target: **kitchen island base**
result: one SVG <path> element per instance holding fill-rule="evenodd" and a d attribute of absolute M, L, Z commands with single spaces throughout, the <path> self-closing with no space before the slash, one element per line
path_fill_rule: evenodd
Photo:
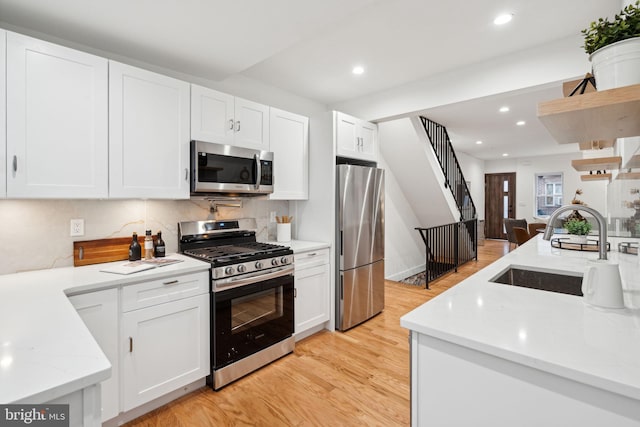
<path fill-rule="evenodd" d="M 411 426 L 435 425 L 439 426 L 488 425 L 530 427 L 548 426 L 640 426 L 640 401 L 588 385 L 466 347 L 416 332 L 411 330 Z"/>

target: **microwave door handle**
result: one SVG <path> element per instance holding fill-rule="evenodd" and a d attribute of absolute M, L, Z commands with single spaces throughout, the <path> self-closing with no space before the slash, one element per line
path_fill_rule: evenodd
<path fill-rule="evenodd" d="M 259 190 L 261 182 L 261 165 L 260 158 L 258 154 L 255 154 L 254 156 L 256 167 L 256 177 L 255 190 Z"/>

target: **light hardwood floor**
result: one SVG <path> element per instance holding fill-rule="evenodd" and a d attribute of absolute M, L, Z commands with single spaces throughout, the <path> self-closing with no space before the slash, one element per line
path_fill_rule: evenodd
<path fill-rule="evenodd" d="M 408 331 L 400 326 L 399 320 L 401 316 L 451 287 L 508 252 L 507 241 L 488 240 L 479 249 L 478 261 L 472 261 L 461 267 L 457 273 L 452 273 L 433 282 L 429 289 L 389 281 L 385 283 L 385 309 L 380 315 L 344 333 L 323 331 L 297 343 L 293 353 L 229 385 L 217 392 L 207 388 L 203 388 L 130 422 L 128 426 L 320 426 L 406 426 L 410 424 Z"/>

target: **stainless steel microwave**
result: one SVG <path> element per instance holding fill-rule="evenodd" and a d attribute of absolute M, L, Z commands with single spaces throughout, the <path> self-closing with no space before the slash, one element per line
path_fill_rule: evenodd
<path fill-rule="evenodd" d="M 256 196 L 269 194 L 273 192 L 273 152 L 255 150 L 232 146 L 199 141 L 191 141 L 191 195 L 201 195 L 212 194 L 234 196 Z"/>

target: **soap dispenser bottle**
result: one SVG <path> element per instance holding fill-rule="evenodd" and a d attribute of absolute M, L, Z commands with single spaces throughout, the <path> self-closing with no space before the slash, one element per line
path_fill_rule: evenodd
<path fill-rule="evenodd" d="M 162 235 L 160 230 L 157 233 L 157 237 L 155 243 L 155 247 L 154 249 L 156 258 L 157 257 L 164 257 L 165 255 L 165 243 L 162 239 Z"/>

